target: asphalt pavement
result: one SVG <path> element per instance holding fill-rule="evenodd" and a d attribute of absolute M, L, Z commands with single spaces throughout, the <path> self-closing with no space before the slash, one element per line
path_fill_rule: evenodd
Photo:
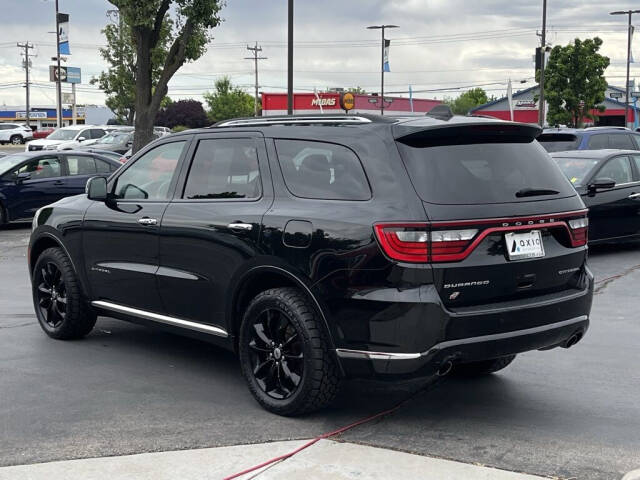
<path fill-rule="evenodd" d="M 640 245 L 592 248 L 590 263 L 598 281 L 590 329 L 585 338 L 573 348 L 523 354 L 502 373 L 479 379 L 447 378 L 431 385 L 421 382 L 391 386 L 361 382 L 349 382 L 332 408 L 299 419 L 282 418 L 263 411 L 247 391 L 234 355 L 201 342 L 102 317 L 93 332 L 85 340 L 65 342 L 51 340 L 41 332 L 33 313 L 25 255 L 29 231 L 25 225 L 0 230 L 0 466 L 28 464 L 48 461 L 310 438 L 348 424 L 410 398 L 397 412 L 383 419 L 356 428 L 336 439 L 538 475 L 585 479 L 620 479 L 624 473 L 640 467 L 640 378 L 639 320 Z"/>

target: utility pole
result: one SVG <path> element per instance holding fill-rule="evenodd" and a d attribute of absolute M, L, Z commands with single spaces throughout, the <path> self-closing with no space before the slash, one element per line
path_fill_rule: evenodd
<path fill-rule="evenodd" d="M 57 66 L 56 82 L 57 102 L 57 127 L 60 128 L 63 126 L 62 97 L 61 79 L 60 46 L 59 11 L 59 0 L 55 0 L 56 29 L 56 52 L 57 60 L 56 58 Z"/>
<path fill-rule="evenodd" d="M 376 25 L 365 27 L 368 29 L 381 29 L 381 80 L 380 103 L 380 111 L 381 115 L 384 115 L 384 75 L 385 71 L 384 68 L 385 40 L 385 29 L 390 28 L 400 28 L 396 25 L 387 25 L 384 24 L 380 25 Z"/>
<path fill-rule="evenodd" d="M 294 0 L 288 0 L 288 51 L 287 58 L 288 56 L 287 65 L 288 70 L 287 73 L 287 112 L 289 115 L 293 114 L 293 104 L 294 100 L 293 93 L 293 40 L 294 36 L 293 33 L 294 11 Z"/>
<path fill-rule="evenodd" d="M 32 43 L 27 42 L 21 43 L 17 43 L 17 47 L 24 49 L 24 59 L 23 66 L 25 70 L 25 78 L 26 100 L 26 126 L 30 128 L 30 80 L 29 76 L 30 68 L 30 57 L 35 55 L 29 53 L 29 49 L 33 49 L 34 47 Z"/>
<path fill-rule="evenodd" d="M 629 119 L 629 93 L 630 71 L 631 43 L 631 38 L 633 30 L 632 21 L 632 15 L 635 13 L 640 13 L 640 10 L 628 10 L 626 11 L 618 11 L 610 12 L 610 15 L 628 15 L 628 36 L 627 49 L 626 72 L 625 99 L 625 119 L 624 126 L 627 127 Z M 634 111 L 634 117 L 636 114 Z"/>
<path fill-rule="evenodd" d="M 244 57 L 244 59 L 254 60 L 255 91 L 254 104 L 254 116 L 258 117 L 258 92 L 259 88 L 258 77 L 258 60 L 268 59 L 266 57 L 262 57 L 257 55 L 262 51 L 262 47 L 258 47 L 257 41 L 254 48 L 247 45 L 246 50 L 253 52 L 253 57 Z"/>
<path fill-rule="evenodd" d="M 538 122 L 541 127 L 544 127 L 545 119 L 545 78 L 545 66 L 546 44 L 546 22 L 547 4 L 547 0 L 543 0 L 542 26 L 541 37 L 541 50 L 540 55 L 541 59 L 540 82 L 539 105 L 539 115 Z"/>

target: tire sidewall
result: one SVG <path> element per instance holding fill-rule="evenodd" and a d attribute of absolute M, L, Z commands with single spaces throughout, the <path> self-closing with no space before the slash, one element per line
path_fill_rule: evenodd
<path fill-rule="evenodd" d="M 244 314 L 239 336 L 239 354 L 242 372 L 248 384 L 249 388 L 260 404 L 270 411 L 281 414 L 289 414 L 296 411 L 304 404 L 312 386 L 309 380 L 309 373 L 314 367 L 313 351 L 305 324 L 300 319 L 296 308 L 288 304 L 283 298 L 263 292 L 254 299 Z M 254 320 L 267 309 L 278 309 L 285 313 L 301 338 L 304 357 L 303 374 L 299 385 L 293 395 L 286 399 L 278 399 L 270 397 L 258 384 L 254 375 L 248 345 L 251 335 L 251 330 Z"/>
<path fill-rule="evenodd" d="M 19 135 L 14 135 L 10 137 L 10 143 L 14 145 L 22 144 L 23 142 L 23 138 Z M 13 140 L 18 139 L 17 143 Z"/>

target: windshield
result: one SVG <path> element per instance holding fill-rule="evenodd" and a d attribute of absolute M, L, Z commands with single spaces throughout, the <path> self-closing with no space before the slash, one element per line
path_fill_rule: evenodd
<path fill-rule="evenodd" d="M 0 174 L 3 174 L 9 170 L 14 166 L 26 159 L 30 158 L 29 156 L 21 154 L 14 154 L 0 158 Z"/>
<path fill-rule="evenodd" d="M 99 139 L 95 144 L 116 144 L 125 142 L 128 134 L 124 133 L 113 133 L 105 136 Z"/>
<path fill-rule="evenodd" d="M 580 137 L 574 134 L 558 133 L 542 133 L 537 139 L 540 144 L 544 147 L 547 152 L 554 152 L 576 150 L 580 142 Z"/>
<path fill-rule="evenodd" d="M 398 146 L 412 181 L 420 197 L 426 202 L 440 204 L 482 204 L 533 201 L 543 198 L 522 193 L 534 190 L 556 191 L 549 198 L 558 198 L 576 195 L 575 191 L 567 181 L 556 164 L 536 141 L 509 143 L 480 143 L 423 147 L 411 146 L 398 142 Z"/>
<path fill-rule="evenodd" d="M 79 130 L 71 130 L 62 128 L 57 130 L 49 135 L 46 140 L 73 140 L 77 134 Z"/>
<path fill-rule="evenodd" d="M 555 160 L 564 174 L 574 186 L 581 186 L 588 173 L 597 165 L 599 159 L 583 158 L 578 158 L 556 157 Z"/>

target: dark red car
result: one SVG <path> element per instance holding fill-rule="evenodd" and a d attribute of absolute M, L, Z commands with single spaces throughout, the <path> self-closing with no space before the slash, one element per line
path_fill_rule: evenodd
<path fill-rule="evenodd" d="M 56 130 L 52 127 L 42 127 L 33 131 L 33 139 L 42 139 L 47 137 Z"/>

